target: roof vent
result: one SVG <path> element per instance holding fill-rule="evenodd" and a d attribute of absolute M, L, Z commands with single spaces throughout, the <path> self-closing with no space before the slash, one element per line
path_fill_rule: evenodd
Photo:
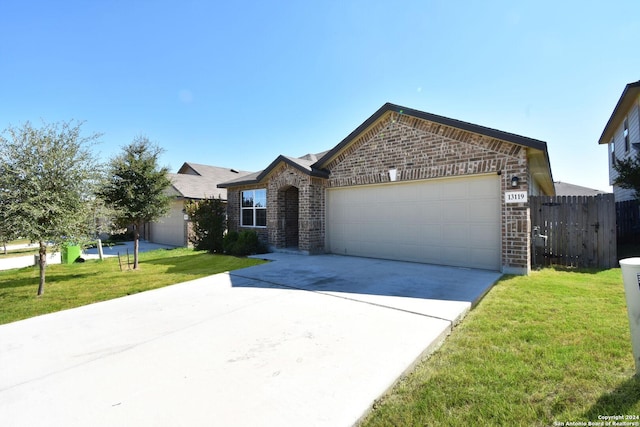
<path fill-rule="evenodd" d="M 230 169 L 231 172 L 235 173 L 239 173 L 240 172 L 234 169 Z"/>

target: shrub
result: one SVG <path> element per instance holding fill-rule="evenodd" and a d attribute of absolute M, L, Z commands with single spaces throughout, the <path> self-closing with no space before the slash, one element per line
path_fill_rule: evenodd
<path fill-rule="evenodd" d="M 108 241 L 115 242 L 121 242 L 130 241 L 134 240 L 134 235 L 133 231 L 123 231 L 123 232 L 111 234 L 108 239 Z"/>
<path fill-rule="evenodd" d="M 256 232 L 248 230 L 244 230 L 239 233 L 235 231 L 228 232 L 224 237 L 223 245 L 225 253 L 230 254 L 228 255 L 242 256 L 267 252 L 265 245 L 261 243 Z"/>
<path fill-rule="evenodd" d="M 231 252 L 234 246 L 238 239 L 239 234 L 235 231 L 229 231 L 224 235 L 223 240 L 223 249 L 225 254 L 231 254 Z"/>
<path fill-rule="evenodd" d="M 223 238 L 226 227 L 226 209 L 224 204 L 221 199 L 210 198 L 205 200 L 188 202 L 186 210 L 193 223 L 193 234 L 189 236 L 189 240 L 193 243 L 196 250 L 206 250 L 211 253 L 222 253 L 223 249 Z"/>

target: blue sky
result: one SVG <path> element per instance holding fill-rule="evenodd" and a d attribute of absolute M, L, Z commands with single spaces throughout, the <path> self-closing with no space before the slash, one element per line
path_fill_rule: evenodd
<path fill-rule="evenodd" d="M 264 169 L 278 154 L 297 156 L 332 148 L 387 101 L 392 103 L 546 141 L 555 180 L 608 190 L 607 148 L 596 143 L 626 83 L 640 80 L 640 1 L 578 1 L 346 1 L 165 1 L 105 0 L 100 2 L 5 0 L 0 3 L 0 129 L 28 121 L 35 123 L 84 119 L 84 131 L 105 133 L 96 149 L 105 160 L 138 135 L 145 135 L 166 150 L 161 161 L 175 171 L 185 161 L 252 170 Z"/>

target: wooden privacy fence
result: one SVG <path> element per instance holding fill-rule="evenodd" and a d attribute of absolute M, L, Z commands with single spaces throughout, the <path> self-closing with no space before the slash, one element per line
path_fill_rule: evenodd
<path fill-rule="evenodd" d="M 636 200 L 631 200 L 616 203 L 617 238 L 619 243 L 640 243 L 640 201 Z"/>
<path fill-rule="evenodd" d="M 587 267 L 608 268 L 617 267 L 616 240 L 616 211 L 613 193 L 593 196 L 534 196 L 530 198 L 530 204 L 532 235 L 532 266 L 543 266 L 556 265 L 576 267 Z"/>

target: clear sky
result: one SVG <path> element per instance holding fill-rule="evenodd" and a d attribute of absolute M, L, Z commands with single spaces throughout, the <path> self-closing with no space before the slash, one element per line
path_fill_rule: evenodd
<path fill-rule="evenodd" d="M 466 1 L 436 0 L 374 1 L 289 1 L 3 0 L 0 4 L 0 129 L 28 121 L 38 124 L 72 119 L 85 121 L 84 131 L 105 133 L 95 151 L 106 160 L 139 135 L 145 135 L 166 150 L 161 161 L 174 172 L 186 161 L 253 171 L 265 168 L 278 154 L 297 156 L 331 149 L 387 101 L 404 106 L 546 141 L 555 180 L 609 191 L 607 148 L 596 143 L 625 85 L 640 79 L 640 0 L 577 1 Z"/>

